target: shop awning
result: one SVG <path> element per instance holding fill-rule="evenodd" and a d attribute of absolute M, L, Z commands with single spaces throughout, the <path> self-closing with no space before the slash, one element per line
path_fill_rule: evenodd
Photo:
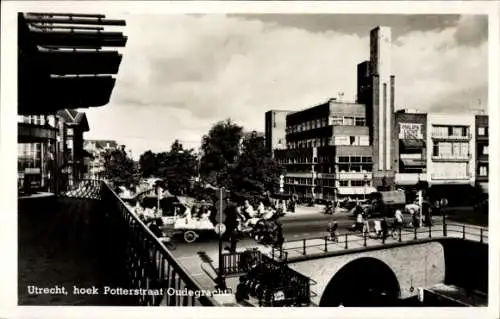
<path fill-rule="evenodd" d="M 425 160 L 417 159 L 401 159 L 401 161 L 405 167 L 425 167 L 426 165 L 426 164 Z"/>
<path fill-rule="evenodd" d="M 424 147 L 425 145 L 425 143 L 423 139 L 402 139 L 401 142 L 401 146 L 405 149 L 409 150 L 410 149 L 420 149 Z"/>

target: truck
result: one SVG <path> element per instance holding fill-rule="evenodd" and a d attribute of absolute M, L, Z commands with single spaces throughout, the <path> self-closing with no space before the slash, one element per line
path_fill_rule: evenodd
<path fill-rule="evenodd" d="M 394 215 L 394 211 L 398 209 L 404 211 L 406 206 L 406 195 L 404 191 L 400 190 L 395 190 L 393 191 L 385 191 L 375 192 L 369 195 L 369 197 L 366 203 L 361 205 L 361 207 L 365 213 L 367 218 L 374 216 L 383 216 L 390 217 Z"/>

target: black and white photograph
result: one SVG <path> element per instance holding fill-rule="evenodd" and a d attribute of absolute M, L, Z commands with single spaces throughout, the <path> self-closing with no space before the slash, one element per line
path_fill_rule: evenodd
<path fill-rule="evenodd" d="M 495 3 L 480 3 L 475 7 L 455 3 L 454 11 L 430 6 L 425 12 L 366 12 L 367 3 L 353 3 L 349 12 L 329 10 L 278 11 L 254 10 L 199 11 L 202 6 L 184 10 L 154 10 L 161 2 L 145 4 L 150 10 L 134 10 L 130 3 L 121 7 L 103 0 L 88 8 L 65 1 L 14 4 L 5 17 L 14 28 L 11 32 L 16 90 L 12 104 L 2 103 L 2 123 L 16 120 L 17 142 L 11 151 L 17 162 L 17 209 L 8 212 L 14 220 L 16 261 L 16 306 L 199 307 L 331 307 L 492 308 L 492 291 L 499 293 L 496 281 L 492 287 L 490 260 L 497 259 L 489 238 L 490 192 L 494 201 L 490 146 L 496 120 L 489 111 L 499 103 L 492 100 L 492 72 L 498 81 L 498 64 L 491 64 L 491 18 L 499 19 Z M 2 169 L 14 177 L 14 164 Z"/>

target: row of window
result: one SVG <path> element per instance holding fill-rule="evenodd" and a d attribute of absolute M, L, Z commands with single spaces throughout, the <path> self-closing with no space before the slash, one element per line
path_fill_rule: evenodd
<path fill-rule="evenodd" d="M 469 128 L 466 126 L 434 126 L 433 124 L 432 129 L 432 136 L 447 137 L 467 137 L 469 134 Z"/>
<path fill-rule="evenodd" d="M 445 157 L 465 157 L 469 156 L 469 143 L 459 142 L 433 142 L 433 149 L 432 156 Z"/>
<path fill-rule="evenodd" d="M 372 156 L 339 156 L 336 162 L 344 164 L 361 164 L 359 163 L 368 164 L 372 164 Z M 313 163 L 313 159 L 312 155 L 310 156 L 299 156 L 291 158 L 276 158 L 276 161 L 281 164 L 304 164 Z M 314 158 L 314 163 L 321 163 L 328 163 L 332 162 L 333 158 L 332 156 L 320 156 Z"/>
<path fill-rule="evenodd" d="M 331 116 L 328 118 L 320 118 L 304 122 L 297 125 L 291 125 L 286 127 L 286 134 L 302 132 L 331 125 L 336 126 L 366 126 L 366 119 L 363 117 L 341 116 Z"/>
<path fill-rule="evenodd" d="M 323 179 L 315 179 L 315 186 L 332 187 L 364 187 L 364 186 L 368 187 L 372 186 L 372 180 L 345 180 Z M 285 177 L 285 183 L 287 184 L 304 185 L 313 186 L 313 178 L 303 178 Z"/>
<path fill-rule="evenodd" d="M 351 145 L 358 146 L 369 146 L 369 136 L 335 136 L 327 138 L 320 138 L 304 140 L 293 142 L 287 143 L 287 149 L 308 148 L 314 147 L 333 146 L 347 146 Z"/>

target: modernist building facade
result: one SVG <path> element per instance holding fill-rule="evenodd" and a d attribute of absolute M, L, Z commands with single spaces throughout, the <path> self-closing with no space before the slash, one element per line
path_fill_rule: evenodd
<path fill-rule="evenodd" d="M 372 184 L 372 171 L 373 167 L 372 150 L 369 140 L 369 130 L 366 124 L 366 107 L 360 104 L 343 102 L 332 99 L 327 102 L 311 108 L 287 115 L 286 136 L 287 146 L 285 150 L 274 150 L 275 160 L 286 168 L 285 186 L 283 190 L 287 193 L 293 193 L 306 197 L 318 199 L 333 200 L 345 196 L 361 197 L 374 191 Z"/>

